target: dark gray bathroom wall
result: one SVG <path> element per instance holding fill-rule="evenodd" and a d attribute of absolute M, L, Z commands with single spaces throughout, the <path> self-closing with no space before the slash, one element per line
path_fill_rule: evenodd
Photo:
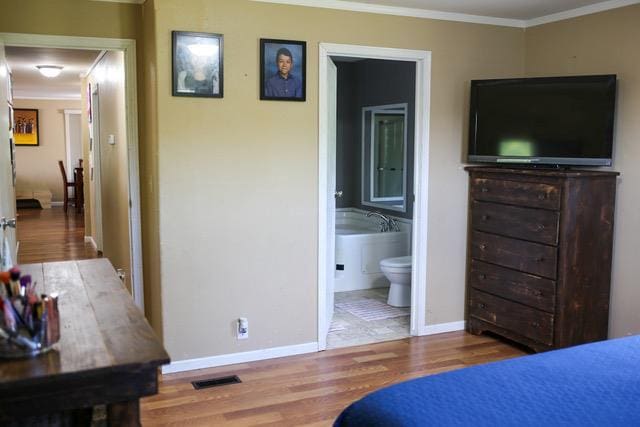
<path fill-rule="evenodd" d="M 352 62 L 336 62 L 338 71 L 337 78 L 337 109 L 336 140 L 336 190 L 343 190 L 343 197 L 336 199 L 336 208 L 354 207 L 359 195 L 359 179 L 356 183 L 356 174 L 353 169 L 359 158 L 358 152 L 360 145 L 358 138 L 357 121 L 353 118 L 357 117 L 357 93 L 356 64 Z"/>
<path fill-rule="evenodd" d="M 367 210 L 378 210 L 384 213 L 409 219 L 413 218 L 413 185 L 415 109 L 415 85 L 416 71 L 414 62 L 375 60 L 365 60 L 356 62 L 345 62 L 337 63 L 338 71 L 338 98 L 337 141 L 337 188 L 343 190 L 344 197 L 337 202 L 337 207 L 355 207 Z M 362 108 L 367 107 L 400 103 L 408 103 L 407 156 L 407 211 L 403 212 L 372 207 L 361 204 L 362 132 Z"/>

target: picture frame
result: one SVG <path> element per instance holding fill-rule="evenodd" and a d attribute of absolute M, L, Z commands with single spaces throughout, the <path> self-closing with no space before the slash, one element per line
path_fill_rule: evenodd
<path fill-rule="evenodd" d="M 260 39 L 260 100 L 292 101 L 306 102 L 306 41 L 271 39 Z"/>
<path fill-rule="evenodd" d="M 176 31 L 172 31 L 172 96 L 223 98 L 223 34 Z"/>
<path fill-rule="evenodd" d="M 37 109 L 21 109 L 15 108 L 13 111 L 13 118 L 14 122 L 13 129 L 14 144 L 17 146 L 39 146 L 39 115 Z"/>

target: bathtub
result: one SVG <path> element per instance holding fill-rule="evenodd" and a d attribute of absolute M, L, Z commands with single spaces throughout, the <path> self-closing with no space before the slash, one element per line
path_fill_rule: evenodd
<path fill-rule="evenodd" d="M 336 240 L 335 257 L 336 261 L 335 280 L 335 292 L 369 289 L 381 287 L 388 287 L 389 283 L 381 272 L 379 263 L 382 259 L 409 255 L 411 239 L 411 221 L 394 217 L 398 222 L 400 228 L 399 232 L 392 231 L 383 233 L 379 231 L 379 220 L 375 218 L 366 218 L 366 211 L 349 208 L 336 210 Z"/>

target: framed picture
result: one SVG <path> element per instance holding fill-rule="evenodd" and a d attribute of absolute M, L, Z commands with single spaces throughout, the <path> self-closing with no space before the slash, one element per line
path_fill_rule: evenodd
<path fill-rule="evenodd" d="M 172 38 L 173 43 L 172 56 L 173 96 L 204 97 L 223 98 L 223 35 L 219 34 L 172 31 Z"/>
<path fill-rule="evenodd" d="M 13 130 L 14 142 L 16 146 L 39 146 L 39 132 L 38 109 L 14 109 L 14 125 Z"/>
<path fill-rule="evenodd" d="M 306 101 L 306 42 L 302 41 L 267 39 L 260 39 L 260 100 L 281 100 Z"/>

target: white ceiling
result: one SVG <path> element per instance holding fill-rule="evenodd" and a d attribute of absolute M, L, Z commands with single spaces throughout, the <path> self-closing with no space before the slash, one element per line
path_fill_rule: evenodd
<path fill-rule="evenodd" d="M 609 0 L 605 1 L 597 0 L 252 0 L 258 2 L 275 3 L 385 14 L 467 22 L 525 28 L 533 26 L 639 3 L 640 0 Z"/>
<path fill-rule="evenodd" d="M 5 49 L 7 61 L 12 72 L 12 85 L 14 98 L 33 99 L 80 99 L 81 91 L 81 80 L 80 75 L 87 72 L 101 52 L 96 50 L 61 49 L 47 48 L 18 47 L 7 46 Z M 35 65 L 58 65 L 64 67 L 60 75 L 54 78 L 47 78 L 41 75 Z"/>

